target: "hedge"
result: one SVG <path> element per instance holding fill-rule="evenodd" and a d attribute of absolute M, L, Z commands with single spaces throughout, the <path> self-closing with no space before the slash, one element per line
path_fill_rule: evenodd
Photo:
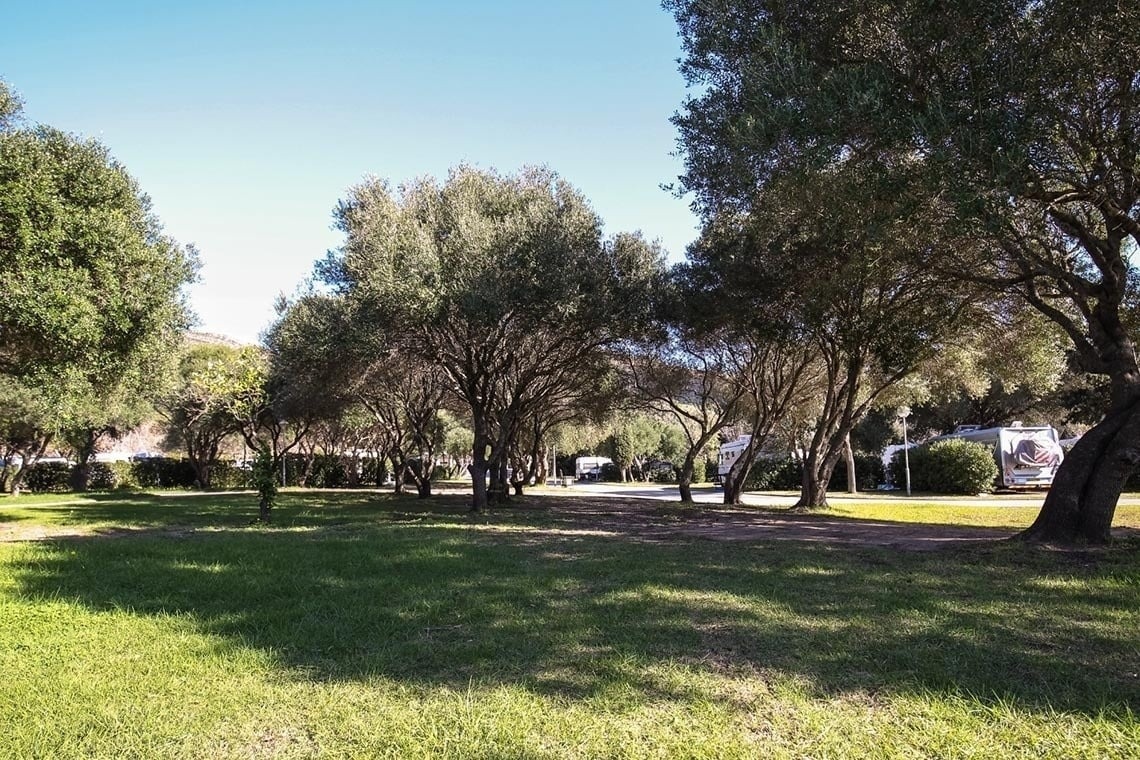
<path fill-rule="evenodd" d="M 775 459 L 761 459 L 754 463 L 745 486 L 746 490 L 771 490 L 796 491 L 802 487 L 802 466 L 799 460 L 787 456 Z M 855 453 L 856 482 L 858 489 L 863 491 L 874 490 L 885 481 L 886 472 L 880 457 L 872 454 Z M 828 486 L 828 491 L 845 491 L 848 487 L 846 460 L 842 456 L 833 471 Z"/>
<path fill-rule="evenodd" d="M 912 490 L 938 493 L 971 495 L 993 491 L 999 472 L 992 449 L 984 444 L 960 439 L 949 439 L 909 449 L 909 458 Z M 895 486 L 902 486 L 905 480 L 903 451 L 895 452 L 891 466 Z"/>

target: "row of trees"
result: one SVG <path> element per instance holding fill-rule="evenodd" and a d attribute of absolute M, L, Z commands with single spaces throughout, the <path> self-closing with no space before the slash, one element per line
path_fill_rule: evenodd
<path fill-rule="evenodd" d="M 683 501 L 690 501 L 694 469 L 721 440 L 750 434 L 751 446 L 726 479 L 725 501 L 738 503 L 756 452 L 797 450 L 803 461 L 802 508 L 822 506 L 833 470 L 846 450 L 852 431 L 874 408 L 931 397 L 931 384 L 985 386 L 1022 356 L 1041 366 L 1017 379 L 1020 384 L 1060 371 L 1053 337 L 1032 319 L 1020 322 L 1008 303 L 967 282 L 951 289 L 927 263 L 943 249 L 929 246 L 916 262 L 917 233 L 887 213 L 857 241 L 845 236 L 850 221 L 822 213 L 775 216 L 758 227 L 753 217 L 726 216 L 709 226 L 684 263 L 666 269 L 657 247 L 630 233 L 603 239 L 600 221 L 581 195 L 550 171 L 535 168 L 510 177 L 460 166 L 442 183 L 427 178 L 396 189 L 376 179 L 354 188 L 335 213 L 346 243 L 319 263 L 313 288 L 282 306 L 281 318 L 267 336 L 267 348 L 282 383 L 298 384 L 298 399 L 320 392 L 325 415 L 362 409 L 387 432 L 394 463 L 409 462 L 422 496 L 430 492 L 430 463 L 439 450 L 442 413 L 469 428 L 473 508 L 479 511 L 545 478 L 549 450 L 568 430 L 618 418 L 605 447 L 623 472 L 643 463 L 648 447 L 636 444 L 638 415 L 679 432 L 674 460 Z M 983 360 L 994 334 L 1005 328 L 1016 347 L 1001 363 Z M 872 261 L 857 254 L 868 247 L 878 252 Z"/>

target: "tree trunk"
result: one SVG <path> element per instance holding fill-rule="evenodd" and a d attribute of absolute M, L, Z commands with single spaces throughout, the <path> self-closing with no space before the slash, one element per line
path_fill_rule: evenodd
<path fill-rule="evenodd" d="M 692 479 L 695 466 L 695 459 L 691 452 L 686 457 L 678 473 L 678 485 L 681 503 L 686 504 L 691 504 L 694 502 L 691 490 Z"/>
<path fill-rule="evenodd" d="M 829 455 L 821 458 L 811 455 L 805 460 L 804 465 L 800 497 L 793 509 L 800 511 L 826 508 L 828 504 L 827 499 L 827 491 L 830 479 L 841 453 L 837 451 Z"/>
<path fill-rule="evenodd" d="M 486 510 L 488 506 L 488 498 L 486 477 L 487 469 L 486 463 L 483 457 L 476 456 L 468 467 L 468 471 L 472 478 L 473 494 L 471 511 L 478 513 Z"/>
<path fill-rule="evenodd" d="M 82 493 L 87 491 L 90 477 L 90 462 L 80 460 L 75 466 L 72 471 L 70 479 L 72 490 L 76 492 Z"/>
<path fill-rule="evenodd" d="M 309 481 L 312 475 L 316 455 L 315 448 L 304 454 L 303 467 L 298 479 L 298 486 L 304 488 L 308 487 Z"/>
<path fill-rule="evenodd" d="M 1140 462 L 1140 399 L 1109 414 L 1078 441 L 1057 472 L 1048 495 L 1035 522 L 1017 537 L 1025 541 L 1071 544 L 1107 544 L 1111 538 L 1111 526 L 1118 500 L 1128 478 Z"/>
<path fill-rule="evenodd" d="M 488 435 L 477 416 L 475 420 L 475 433 L 473 445 L 471 462 L 467 468 L 472 478 L 473 494 L 471 511 L 477 513 L 486 511 L 490 502 L 487 483 L 489 470 L 487 457 L 488 445 Z"/>
<path fill-rule="evenodd" d="M 723 503 L 726 505 L 740 505 L 742 502 L 742 495 L 744 480 L 744 474 L 738 472 L 737 468 L 733 467 L 724 477 L 723 482 Z"/>
<path fill-rule="evenodd" d="M 858 491 L 857 479 L 854 456 L 850 440 L 850 432 L 845 436 L 844 456 L 846 462 L 847 476 L 847 492 L 855 495 Z"/>
<path fill-rule="evenodd" d="M 395 455 L 390 455 L 390 461 L 392 465 L 394 478 L 393 493 L 396 495 L 402 495 L 404 492 L 405 469 L 402 457 Z"/>

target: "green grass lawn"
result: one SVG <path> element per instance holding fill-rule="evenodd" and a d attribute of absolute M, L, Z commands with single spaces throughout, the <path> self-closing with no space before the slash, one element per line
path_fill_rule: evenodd
<path fill-rule="evenodd" d="M 825 514 L 862 519 L 952 525 L 969 525 L 981 527 L 1007 527 L 1013 529 L 1022 529 L 1031 525 L 1040 511 L 1039 507 L 1008 505 L 976 506 L 959 501 L 931 502 L 908 502 L 901 499 L 892 502 L 870 501 L 833 501 Z M 1140 506 L 1130 505 L 1117 506 L 1113 522 L 1114 527 L 1140 529 Z"/>
<path fill-rule="evenodd" d="M 10 538 L 54 532 L 52 540 L 0 542 L 0 757 L 861 757 L 1138 757 L 1140 749 L 1140 547 L 1133 538 L 1110 550 L 1078 553 L 1045 552 L 1003 543 L 925 553 L 777 541 L 747 544 L 690 538 L 644 542 L 557 516 L 558 500 L 541 496 L 486 516 L 468 517 L 460 497 L 421 502 L 372 494 L 288 492 L 270 528 L 248 524 L 257 511 L 253 495 L 157 495 L 30 497 L 0 501 L 0 522 Z"/>

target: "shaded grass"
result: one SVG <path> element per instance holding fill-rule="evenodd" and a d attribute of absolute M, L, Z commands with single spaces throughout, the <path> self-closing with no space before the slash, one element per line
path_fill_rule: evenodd
<path fill-rule="evenodd" d="M 285 494 L 274 527 L 250 526 L 254 496 L 136 496 L 0 509 L 0 521 L 45 522 L 80 533 L 89 526 L 134 528 L 136 532 L 0 546 L 0 756 L 216 756 L 693 757 L 1134 756 L 1140 735 L 1134 712 L 1140 702 L 1140 561 L 1135 543 L 1096 553 L 1050 554 L 1007 544 L 922 554 L 777 542 L 746 545 L 691 539 L 636 542 L 569 518 L 545 499 L 477 518 L 465 514 L 464 499 L 404 500 L 365 494 Z"/>

